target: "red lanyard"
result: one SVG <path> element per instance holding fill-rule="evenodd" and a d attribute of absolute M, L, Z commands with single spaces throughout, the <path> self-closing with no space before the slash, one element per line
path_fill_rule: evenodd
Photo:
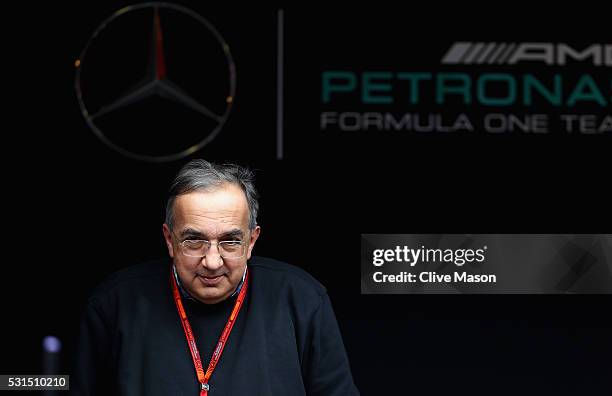
<path fill-rule="evenodd" d="M 237 299 L 223 331 L 219 339 L 208 366 L 206 372 L 204 372 L 202 364 L 193 333 L 190 324 L 183 306 L 180 294 L 176 282 L 176 280 L 171 270 L 170 279 L 174 299 L 192 357 L 198 380 L 201 385 L 200 396 L 207 396 L 209 388 L 208 383 L 225 347 L 226 343 L 246 295 L 248 284 L 248 269 L 245 278 Z"/>

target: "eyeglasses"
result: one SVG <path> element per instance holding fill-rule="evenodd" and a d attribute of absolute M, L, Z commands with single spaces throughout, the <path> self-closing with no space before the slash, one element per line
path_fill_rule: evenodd
<path fill-rule="evenodd" d="M 246 245 L 243 241 L 237 240 L 222 241 L 215 243 L 213 243 L 207 240 L 192 240 L 188 239 L 179 243 L 182 253 L 186 256 L 191 257 L 202 258 L 206 256 L 212 245 L 216 245 L 220 256 L 226 259 L 235 259 L 243 257 L 245 253 L 245 249 Z"/>

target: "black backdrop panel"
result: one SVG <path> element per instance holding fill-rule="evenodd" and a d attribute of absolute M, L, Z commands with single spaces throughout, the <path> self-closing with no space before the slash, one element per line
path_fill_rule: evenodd
<path fill-rule="evenodd" d="M 611 42 L 604 11 L 592 5 L 570 8 L 506 3 L 493 6 L 449 6 L 439 3 L 405 5 L 284 7 L 284 119 L 282 160 L 277 159 L 277 6 L 185 4 L 212 23 L 228 43 L 236 66 L 236 93 L 228 119 L 214 141 L 184 159 L 159 163 L 137 161 L 108 148 L 89 128 L 80 110 L 75 90 L 75 62 L 97 26 L 127 3 L 30 6 L 11 12 L 6 81 L 10 94 L 4 106 L 6 114 L 3 165 L 5 208 L 9 221 L 5 239 L 3 373 L 34 373 L 40 371 L 40 340 L 49 333 L 64 340 L 63 363 L 66 371 L 81 308 L 95 285 L 117 269 L 166 254 L 161 234 L 166 190 L 173 175 L 190 158 L 238 162 L 256 169 L 261 201 L 262 234 L 255 253 L 282 259 L 308 270 L 328 288 L 343 332 L 356 381 L 363 394 L 402 394 L 409 391 L 474 391 L 503 388 L 509 392 L 602 394 L 611 387 L 603 378 L 610 370 L 610 296 L 512 296 L 360 295 L 359 272 L 360 234 L 370 233 L 610 233 L 609 152 L 612 133 L 568 133 L 554 122 L 547 133 L 491 133 L 476 126 L 473 132 L 428 132 L 321 128 L 322 112 L 464 114 L 477 121 L 491 113 L 522 115 L 544 113 L 555 119 L 561 114 L 595 115 L 600 122 L 610 111 L 612 69 L 579 61 L 564 65 L 545 65 L 537 61 L 508 65 L 440 64 L 452 43 L 563 43 L 578 49 Z M 433 85 L 423 89 L 420 104 L 409 103 L 408 89 L 397 73 L 464 73 L 474 84 L 470 91 L 474 101 L 467 106 L 458 95 L 438 104 Z M 206 61 L 196 45 L 165 26 L 168 73 L 200 100 L 207 101 L 208 89 L 194 90 L 185 76 L 200 78 L 197 65 Z M 107 127 L 119 140 L 122 135 L 137 136 L 147 149 L 147 128 L 200 126 L 175 110 L 173 120 L 141 124 L 118 113 Z M 527 106 L 521 89 L 526 73 L 552 85 L 555 73 L 562 76 L 563 102 L 556 106 L 538 96 L 537 103 Z M 510 104 L 491 106 L 478 102 L 477 80 L 488 74 L 504 74 L 500 84 L 491 84 L 488 98 L 508 98 L 508 75 L 520 90 Z M 126 57 L 148 57 L 149 36 L 127 24 L 118 34 Z M 324 102 L 322 77 L 327 70 L 354 74 L 356 85 L 349 93 L 334 93 L 330 102 Z M 569 106 L 569 93 L 583 74 L 591 76 L 607 102 L 602 106 L 592 99 Z M 371 96 L 392 98 L 392 103 L 364 102 L 362 77 L 368 72 L 384 73 L 370 82 L 391 88 L 371 88 Z M 145 71 L 146 60 L 123 68 L 108 60 L 109 97 L 123 70 Z M 158 103 L 137 112 L 147 119 L 168 106 Z M 170 71 L 179 65 L 184 74 Z"/>

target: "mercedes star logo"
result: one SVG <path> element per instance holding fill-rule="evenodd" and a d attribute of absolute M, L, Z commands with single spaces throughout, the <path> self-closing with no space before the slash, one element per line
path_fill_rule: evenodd
<path fill-rule="evenodd" d="M 158 162 L 180 159 L 202 148 L 218 135 L 229 115 L 235 94 L 236 80 L 235 67 L 227 44 L 212 24 L 195 12 L 183 6 L 160 2 L 154 2 L 125 7 L 115 12 L 96 29 L 75 63 L 76 68 L 75 87 L 80 109 L 89 127 L 107 145 L 117 152 L 134 159 Z"/>

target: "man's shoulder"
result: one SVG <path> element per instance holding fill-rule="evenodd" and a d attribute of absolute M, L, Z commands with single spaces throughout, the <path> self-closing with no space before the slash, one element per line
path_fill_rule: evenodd
<path fill-rule="evenodd" d="M 254 277 L 259 277 L 271 286 L 283 284 L 290 286 L 292 288 L 305 293 L 314 293 L 322 297 L 327 292 L 325 287 L 317 280 L 305 270 L 296 266 L 275 259 L 258 256 L 253 256 L 249 262 L 249 268 L 253 271 Z"/>
<path fill-rule="evenodd" d="M 97 286 L 91 295 L 91 299 L 96 300 L 123 291 L 135 290 L 135 286 L 140 286 L 144 284 L 158 284 L 160 280 L 168 277 L 170 265 L 169 259 L 157 259 L 134 265 L 124 268 L 115 272 L 110 275 Z M 139 290 L 143 289 L 140 287 Z"/>

